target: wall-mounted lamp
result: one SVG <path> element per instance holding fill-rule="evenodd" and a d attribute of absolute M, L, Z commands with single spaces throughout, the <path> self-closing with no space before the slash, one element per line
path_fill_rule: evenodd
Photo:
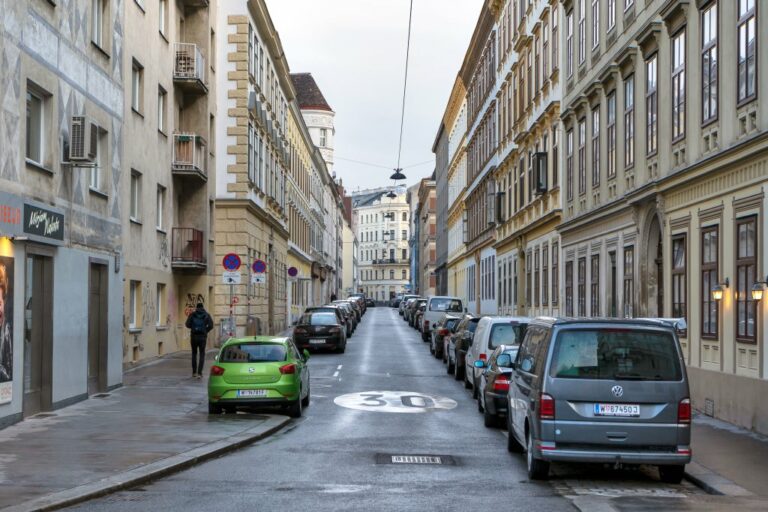
<path fill-rule="evenodd" d="M 751 290 L 751 296 L 754 301 L 758 301 L 762 300 L 764 292 L 764 287 L 768 285 L 768 277 L 767 275 L 765 281 L 759 281 L 755 282 Z"/>
<path fill-rule="evenodd" d="M 729 280 L 727 277 L 724 282 L 717 284 L 713 286 L 711 291 L 713 300 L 718 301 L 722 300 L 724 294 L 724 290 L 729 287 Z"/>

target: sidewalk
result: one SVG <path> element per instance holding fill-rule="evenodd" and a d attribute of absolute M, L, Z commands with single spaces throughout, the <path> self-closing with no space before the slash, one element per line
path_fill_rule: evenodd
<path fill-rule="evenodd" d="M 0 431 L 0 507 L 3 511 L 42 510 L 69 505 L 177 471 L 194 464 L 256 441 L 277 431 L 290 421 L 286 416 L 263 414 L 244 414 L 209 417 L 207 411 L 206 379 L 191 379 L 189 352 L 174 354 L 125 373 L 124 386 L 100 398 L 93 398 L 49 414 L 36 416 Z M 214 351 L 207 356 L 212 359 Z"/>
<path fill-rule="evenodd" d="M 714 494 L 748 497 L 761 496 L 768 497 L 768 437 L 744 430 L 731 424 L 702 415 L 697 413 L 694 418 L 692 433 L 693 462 L 686 467 L 686 477 L 696 484 Z"/>

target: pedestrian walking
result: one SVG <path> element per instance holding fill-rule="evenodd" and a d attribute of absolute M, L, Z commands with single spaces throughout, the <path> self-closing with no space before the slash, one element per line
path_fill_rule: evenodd
<path fill-rule="evenodd" d="M 336 294 L 332 292 L 330 296 L 331 303 L 332 302 L 337 300 L 337 296 Z"/>
<path fill-rule="evenodd" d="M 197 303 L 196 308 L 188 317 L 186 321 L 185 326 L 190 329 L 191 333 L 192 362 L 193 378 L 202 378 L 202 373 L 205 356 L 205 352 L 208 333 L 213 329 L 214 325 L 212 318 L 209 313 L 205 310 L 202 303 Z"/>

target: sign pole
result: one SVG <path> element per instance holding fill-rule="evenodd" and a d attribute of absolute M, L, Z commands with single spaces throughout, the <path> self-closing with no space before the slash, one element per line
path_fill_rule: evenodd
<path fill-rule="evenodd" d="M 229 320 L 230 334 L 229 332 L 230 337 L 234 337 L 234 311 L 233 296 L 233 292 L 234 284 L 230 283 L 230 305 Z"/>

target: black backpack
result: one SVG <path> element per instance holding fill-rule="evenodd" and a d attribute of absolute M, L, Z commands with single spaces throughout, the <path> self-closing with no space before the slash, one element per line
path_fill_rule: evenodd
<path fill-rule="evenodd" d="M 206 317 L 202 314 L 194 313 L 191 322 L 191 333 L 199 335 L 207 333 L 206 328 Z"/>

